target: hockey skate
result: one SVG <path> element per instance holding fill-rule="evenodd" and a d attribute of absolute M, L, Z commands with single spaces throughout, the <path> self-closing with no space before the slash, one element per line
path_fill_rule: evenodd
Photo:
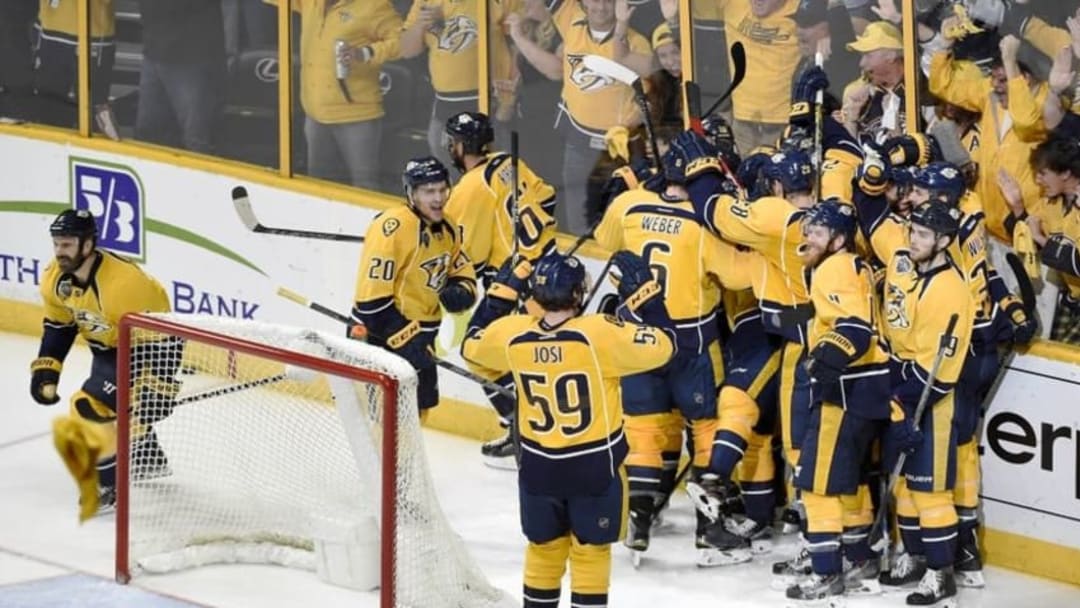
<path fill-rule="evenodd" d="M 845 585 L 843 575 L 821 575 L 815 573 L 798 583 L 787 588 L 785 594 L 788 599 L 787 606 L 794 608 L 815 607 L 842 608 L 845 604 L 844 599 Z"/>
<path fill-rule="evenodd" d="M 482 444 L 481 451 L 485 464 L 490 467 L 502 470 L 512 470 L 516 471 L 518 469 L 517 458 L 517 452 L 511 431 L 508 430 L 503 436 L 494 440 Z"/>
<path fill-rule="evenodd" d="M 770 586 L 776 590 L 784 590 L 798 584 L 802 580 L 811 575 L 812 571 L 810 553 L 806 543 L 803 539 L 800 543 L 800 552 L 791 559 L 772 563 L 773 578 Z"/>
<path fill-rule="evenodd" d="M 654 515 L 654 500 L 648 496 L 632 496 L 629 501 L 629 522 L 627 534 L 623 544 L 631 551 L 632 563 L 635 569 L 640 567 L 643 555 L 649 546 Z"/>
<path fill-rule="evenodd" d="M 773 550 L 775 531 L 771 526 L 740 515 L 735 515 L 726 520 L 725 525 L 729 531 L 741 537 L 749 540 L 751 544 L 751 549 L 754 554 L 763 554 Z"/>
<path fill-rule="evenodd" d="M 941 570 L 927 569 L 919 584 L 917 590 L 907 596 L 906 603 L 911 606 L 929 606 L 937 608 L 957 608 L 957 590 L 953 575 L 953 569 L 949 567 Z"/>
<path fill-rule="evenodd" d="M 707 567 L 731 565 L 747 562 L 752 558 L 751 548 L 749 540 L 731 532 L 727 526 L 729 500 L 732 494 L 731 490 L 734 483 L 730 481 L 722 482 L 717 475 L 710 473 L 700 473 L 687 483 L 686 489 L 695 507 L 697 519 L 697 528 L 695 536 L 696 545 L 699 550 L 698 567 Z"/>
<path fill-rule="evenodd" d="M 853 563 L 845 557 L 843 561 L 844 584 L 846 592 L 850 595 L 877 595 L 882 593 L 881 585 L 878 580 L 880 573 L 880 562 L 876 558 Z"/>
<path fill-rule="evenodd" d="M 963 544 L 957 550 L 956 559 L 954 563 L 955 582 L 958 587 L 977 588 L 985 587 L 985 581 L 980 554 L 977 545 Z"/>
<path fill-rule="evenodd" d="M 140 482 L 171 476 L 173 472 L 169 464 L 168 459 L 158 441 L 155 431 L 151 429 L 132 445 L 131 456 L 131 481 Z"/>
<path fill-rule="evenodd" d="M 921 580 L 926 572 L 925 556 L 915 556 L 905 551 L 895 556 L 890 570 L 880 574 L 878 581 L 882 586 L 891 587 L 899 587 L 911 585 Z"/>

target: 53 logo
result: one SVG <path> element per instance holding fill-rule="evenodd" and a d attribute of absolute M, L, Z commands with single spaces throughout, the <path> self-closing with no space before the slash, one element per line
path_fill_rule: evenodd
<path fill-rule="evenodd" d="M 141 182 L 136 174 L 127 167 L 86 159 L 70 158 L 71 206 L 76 209 L 86 209 L 95 217 L 98 227 L 98 243 L 100 247 L 139 261 L 145 261 L 145 238 L 144 193 Z"/>

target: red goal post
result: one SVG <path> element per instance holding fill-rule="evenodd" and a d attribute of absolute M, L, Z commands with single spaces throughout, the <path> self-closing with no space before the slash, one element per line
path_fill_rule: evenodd
<path fill-rule="evenodd" d="M 416 374 L 404 360 L 374 346 L 308 329 L 251 321 L 173 314 L 130 314 L 120 321 L 117 362 L 118 418 L 116 548 L 116 581 L 125 583 L 141 573 L 169 572 L 214 563 L 270 563 L 311 570 L 326 569 L 326 560 L 320 561 L 318 530 L 352 530 L 363 530 L 363 513 L 378 526 L 380 606 L 508 606 L 508 597 L 488 583 L 441 512 L 429 473 L 416 404 Z M 174 387 L 165 409 L 145 391 L 163 386 Z M 144 455 L 150 437 L 168 462 L 162 468 Z"/>

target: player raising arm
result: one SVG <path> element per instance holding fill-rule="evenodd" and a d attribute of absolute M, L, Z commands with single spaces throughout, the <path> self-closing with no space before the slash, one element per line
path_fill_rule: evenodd
<path fill-rule="evenodd" d="M 116 377 L 118 326 L 122 315 L 134 312 L 169 312 L 170 305 L 164 288 L 135 264 L 96 248 L 97 230 L 93 216 L 86 210 L 65 210 L 50 225 L 55 259 L 46 269 L 40 286 L 44 307 L 44 328 L 38 356 L 31 365 L 31 396 L 42 406 L 58 403 L 57 386 L 64 361 L 76 337 L 81 335 L 92 349 L 91 374 L 71 399 L 69 414 L 53 420 L 54 443 L 80 489 L 80 520 L 85 520 L 101 509 L 111 508 L 115 504 L 116 430 Z M 155 354 L 132 357 L 133 361 L 148 361 L 153 363 L 132 368 L 133 415 L 139 424 L 132 424 L 135 434 L 142 433 L 132 447 L 132 461 L 144 464 L 131 472 L 134 477 L 145 479 L 168 474 L 167 460 L 150 425 L 168 416 L 180 385 L 174 377 L 180 362 L 181 344 L 175 341 L 137 343 L 136 349 L 156 350 Z"/>
<path fill-rule="evenodd" d="M 526 284 L 527 271 L 505 264 L 473 316 L 461 353 L 474 368 L 512 373 L 518 391 L 517 425 L 521 435 L 520 510 L 523 531 L 529 542 L 525 556 L 524 607 L 545 608 L 558 603 L 562 576 L 569 559 L 571 576 L 571 603 L 575 606 L 606 606 L 611 566 L 610 545 L 620 539 L 625 530 L 626 478 L 623 463 L 628 451 L 623 425 L 619 377 L 664 366 L 674 354 L 674 343 L 667 333 L 671 327 L 660 288 L 641 257 L 620 251 L 612 262 L 621 273 L 619 315 L 628 320 L 645 320 L 651 327 L 601 315 L 579 316 L 589 281 L 580 260 L 553 252 L 539 261 L 532 276 L 530 294 L 544 311 L 541 319 L 528 314 L 510 314 Z"/>
<path fill-rule="evenodd" d="M 403 174 L 403 184 L 408 205 L 383 212 L 371 224 L 366 233 L 358 273 L 353 318 L 358 322 L 349 329 L 351 337 L 362 338 L 366 330 L 369 343 L 383 347 L 405 358 L 419 372 L 418 403 L 422 413 L 438 404 L 437 370 L 432 354 L 442 316 L 440 304 L 451 312 L 461 312 L 473 306 L 476 290 L 474 269 L 462 249 L 460 235 L 455 226 L 444 217 L 444 209 L 449 193 L 449 175 L 447 169 L 433 156 L 408 161 Z"/>

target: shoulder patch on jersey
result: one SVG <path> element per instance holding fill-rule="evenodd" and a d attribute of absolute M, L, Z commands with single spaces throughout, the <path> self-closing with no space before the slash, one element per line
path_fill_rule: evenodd
<path fill-rule="evenodd" d="M 913 264 L 910 258 L 906 255 L 898 255 L 896 259 L 896 271 L 902 273 L 907 273 L 913 271 Z"/>
<path fill-rule="evenodd" d="M 382 226 L 382 231 L 384 236 L 388 237 L 392 235 L 401 225 L 400 221 L 396 218 L 391 217 L 385 220 Z"/>

